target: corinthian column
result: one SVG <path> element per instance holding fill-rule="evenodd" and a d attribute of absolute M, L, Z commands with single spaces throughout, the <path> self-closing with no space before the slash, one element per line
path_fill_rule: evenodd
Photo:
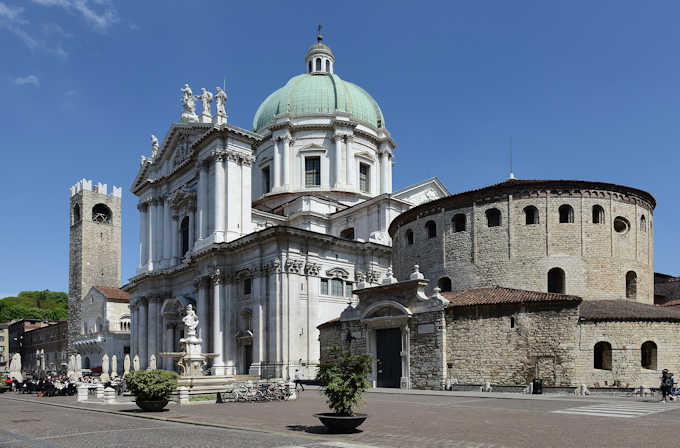
<path fill-rule="evenodd" d="M 380 155 L 380 165 L 381 169 L 380 178 L 380 192 L 381 194 L 389 192 L 388 191 L 387 187 L 388 183 L 388 169 L 389 171 L 388 165 L 389 161 L 388 154 L 385 149 Z"/>
<path fill-rule="evenodd" d="M 147 241 L 148 251 L 147 249 L 148 261 L 147 265 L 149 270 L 153 270 L 154 266 L 155 249 L 154 245 L 155 239 L 154 226 L 156 218 L 156 207 L 153 199 L 148 205 L 147 228 L 146 237 L 147 235 Z"/>
<path fill-rule="evenodd" d="M 208 292 L 205 279 L 200 277 L 195 283 L 198 295 L 198 313 L 199 319 L 198 336 L 203 340 L 201 345 L 203 353 L 208 353 L 209 327 Z"/>
<path fill-rule="evenodd" d="M 140 213 L 139 243 L 139 263 L 138 270 L 140 270 L 146 265 L 147 261 L 146 252 L 147 248 L 146 239 L 147 224 L 146 224 L 148 209 L 147 205 L 143 203 L 138 204 L 138 209 Z"/>
<path fill-rule="evenodd" d="M 281 166 L 279 150 L 278 138 L 274 138 L 273 141 L 274 144 L 273 149 L 273 176 L 274 174 L 273 182 L 273 186 L 272 190 L 278 190 L 281 185 L 280 175 L 281 171 Z"/>
<path fill-rule="evenodd" d="M 217 272 L 212 276 L 213 288 L 213 305 L 212 314 L 213 323 L 212 327 L 213 333 L 213 353 L 217 354 L 213 361 L 213 375 L 225 375 L 224 359 L 223 334 L 222 323 L 223 317 L 222 312 L 223 275 L 218 269 Z"/>
<path fill-rule="evenodd" d="M 208 175 L 206 163 L 200 162 L 199 181 L 199 188 L 197 202 L 198 202 L 199 240 L 202 240 L 207 237 L 208 221 L 207 222 L 208 210 Z"/>
<path fill-rule="evenodd" d="M 144 299 L 140 299 L 139 303 L 138 322 L 139 331 L 138 344 L 138 353 L 140 360 L 140 368 L 143 369 L 148 365 L 148 353 L 147 349 L 148 345 L 148 331 L 147 327 L 148 315 L 148 306 Z"/>
<path fill-rule="evenodd" d="M 335 145 L 334 160 L 334 188 L 339 188 L 342 184 L 341 170 L 342 148 L 342 135 L 335 135 L 334 138 Z"/>
<path fill-rule="evenodd" d="M 290 150 L 289 145 L 290 141 L 290 137 L 287 135 L 282 137 L 282 181 L 283 187 L 287 189 L 289 186 L 290 172 L 290 165 L 289 160 L 290 156 L 289 154 Z"/>
<path fill-rule="evenodd" d="M 224 242 L 225 222 L 225 195 L 226 191 L 225 178 L 225 169 L 223 157 L 219 155 L 214 158 L 215 168 L 214 185 L 215 183 L 214 206 L 214 242 Z"/>
<path fill-rule="evenodd" d="M 352 146 L 353 136 L 347 134 L 346 139 L 346 171 L 347 185 L 353 187 L 355 186 L 353 164 L 353 151 Z"/>
<path fill-rule="evenodd" d="M 148 352 L 146 355 L 146 362 L 153 355 L 155 355 L 158 362 L 159 334 L 160 308 L 160 299 L 156 297 L 149 300 L 148 313 L 147 322 L 148 320 L 148 331 L 147 335 L 148 339 Z"/>

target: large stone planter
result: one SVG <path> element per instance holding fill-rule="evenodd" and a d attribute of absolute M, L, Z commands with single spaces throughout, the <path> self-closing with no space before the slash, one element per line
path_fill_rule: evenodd
<path fill-rule="evenodd" d="M 332 433 L 348 433 L 353 431 L 363 423 L 368 416 L 365 414 L 356 414 L 352 416 L 343 416 L 333 413 L 320 413 L 318 414 L 314 414 L 328 429 Z"/>
<path fill-rule="evenodd" d="M 135 401 L 137 405 L 141 409 L 146 412 L 159 412 L 163 410 L 168 403 L 167 398 L 162 400 L 149 401 L 139 400 Z"/>

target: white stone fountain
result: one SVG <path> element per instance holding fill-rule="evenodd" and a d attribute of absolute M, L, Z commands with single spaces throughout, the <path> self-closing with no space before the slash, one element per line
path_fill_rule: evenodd
<path fill-rule="evenodd" d="M 181 352 L 163 352 L 158 354 L 162 357 L 171 358 L 177 363 L 181 370 L 179 384 L 179 388 L 184 387 L 188 389 L 190 395 L 206 393 L 224 392 L 228 389 L 233 380 L 231 377 L 223 376 L 205 376 L 203 371 L 208 359 L 218 357 L 217 353 L 201 353 L 202 339 L 197 337 L 196 331 L 199 321 L 190 303 L 185 309 L 185 315 L 182 320 L 184 324 L 186 338 L 179 339 L 183 349 Z"/>

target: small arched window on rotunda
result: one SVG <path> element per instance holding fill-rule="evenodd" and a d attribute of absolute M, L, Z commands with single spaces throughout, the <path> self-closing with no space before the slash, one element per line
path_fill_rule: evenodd
<path fill-rule="evenodd" d="M 601 341 L 596 343 L 594 347 L 594 369 L 605 370 L 612 370 L 612 349 L 611 344 L 605 341 Z"/>
<path fill-rule="evenodd" d="M 72 224 L 76 224 L 80 222 L 81 220 L 81 218 L 80 205 L 76 203 L 73 208 L 73 220 Z"/>
<path fill-rule="evenodd" d="M 642 344 L 641 349 L 641 367 L 652 370 L 657 370 L 657 345 L 652 341 L 647 341 Z"/>
<path fill-rule="evenodd" d="M 320 58 L 317 58 L 316 61 L 316 71 L 318 72 L 322 70 L 321 62 L 322 64 L 322 62 Z"/>
<path fill-rule="evenodd" d="M 438 285 L 436 285 L 440 288 L 441 292 L 450 292 L 452 289 L 452 283 L 450 278 L 448 277 L 443 277 L 438 280 Z"/>
<path fill-rule="evenodd" d="M 466 215 L 464 214 L 455 214 L 452 220 L 454 231 L 455 232 L 462 232 L 466 230 Z"/>
<path fill-rule="evenodd" d="M 647 226 L 646 219 L 645 215 L 642 215 L 640 219 L 640 231 L 642 232 L 646 232 L 647 230 Z"/>
<path fill-rule="evenodd" d="M 487 227 L 496 227 L 501 225 L 501 214 L 499 210 L 495 208 L 491 208 L 491 209 L 486 210 L 485 215 L 486 213 L 487 223 Z"/>
<path fill-rule="evenodd" d="M 111 220 L 112 216 L 111 210 L 104 204 L 99 203 L 95 205 L 92 209 L 92 218 L 93 222 L 103 224 L 111 224 Z"/>
<path fill-rule="evenodd" d="M 409 245 L 413 245 L 414 243 L 414 234 L 412 230 L 410 229 L 409 228 L 406 232 L 406 244 Z"/>
<path fill-rule="evenodd" d="M 310 60 L 308 64 L 308 73 L 311 73 L 312 71 L 312 61 Z"/>
<path fill-rule="evenodd" d="M 560 268 L 556 267 L 548 270 L 548 293 L 554 293 L 565 294 L 565 272 Z"/>
<path fill-rule="evenodd" d="M 605 213 L 603 207 L 599 205 L 594 205 L 592 208 L 592 223 L 595 224 L 604 224 L 605 222 Z"/>
<path fill-rule="evenodd" d="M 631 299 L 636 299 L 637 291 L 637 274 L 633 271 L 628 271 L 626 274 L 626 298 Z"/>
<path fill-rule="evenodd" d="M 571 206 L 567 204 L 563 204 L 558 208 L 559 214 L 559 223 L 574 223 L 574 212 Z"/>
<path fill-rule="evenodd" d="M 532 225 L 539 224 L 539 213 L 538 209 L 534 206 L 528 206 L 524 208 L 525 220 L 525 224 L 528 225 Z"/>
<path fill-rule="evenodd" d="M 426 230 L 428 239 L 436 238 L 437 234 L 436 225 L 434 221 L 428 221 L 425 225 Z"/>
<path fill-rule="evenodd" d="M 325 63 L 325 69 L 326 73 L 330 73 L 330 60 L 326 60 Z"/>
<path fill-rule="evenodd" d="M 181 255 L 182 257 L 188 252 L 189 248 L 189 218 L 185 216 L 182 220 L 180 226 L 181 248 Z"/>

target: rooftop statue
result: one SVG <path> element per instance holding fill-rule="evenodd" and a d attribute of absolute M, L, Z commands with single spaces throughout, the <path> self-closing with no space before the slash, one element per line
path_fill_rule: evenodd
<path fill-rule="evenodd" d="M 195 113 L 195 99 L 192 91 L 188 84 L 185 84 L 181 91 L 183 95 L 182 100 L 183 110 L 181 116 L 181 121 L 186 122 L 197 122 L 198 118 Z"/>
<path fill-rule="evenodd" d="M 216 105 L 216 109 L 217 115 L 226 115 L 226 108 L 227 94 L 220 86 L 216 87 L 216 92 L 214 96 L 215 101 Z"/>
<path fill-rule="evenodd" d="M 152 157 L 155 158 L 158 152 L 159 148 L 159 144 L 158 140 L 156 136 L 152 134 L 151 136 L 152 150 Z"/>
<path fill-rule="evenodd" d="M 204 88 L 201 88 L 201 95 L 196 97 L 201 100 L 202 104 L 203 112 L 202 110 L 202 115 L 206 115 L 210 116 L 212 100 L 213 100 L 213 95 Z"/>

